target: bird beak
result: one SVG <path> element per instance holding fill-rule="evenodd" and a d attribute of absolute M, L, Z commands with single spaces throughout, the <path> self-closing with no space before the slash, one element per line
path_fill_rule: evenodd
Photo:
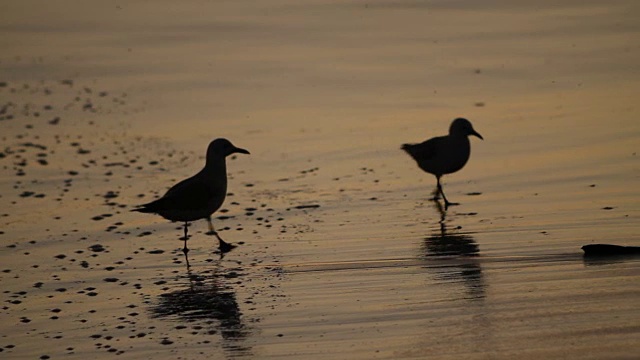
<path fill-rule="evenodd" d="M 470 135 L 473 135 L 481 139 L 482 140 L 484 140 L 482 136 L 474 130 L 473 129 Z"/>
<path fill-rule="evenodd" d="M 239 153 L 246 154 L 250 154 L 250 152 L 248 150 L 236 147 L 233 151 L 232 153 Z"/>

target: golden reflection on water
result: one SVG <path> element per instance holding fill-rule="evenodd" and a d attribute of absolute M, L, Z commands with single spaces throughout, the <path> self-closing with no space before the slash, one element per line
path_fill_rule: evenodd
<path fill-rule="evenodd" d="M 167 287 L 167 291 L 157 296 L 155 300 L 151 300 L 149 306 L 151 317 L 166 320 L 173 321 L 181 327 L 191 327 L 195 332 L 215 336 L 219 334 L 222 339 L 222 348 L 233 356 L 248 356 L 252 354 L 252 348 L 244 342 L 251 335 L 253 330 L 243 315 L 238 302 L 236 293 L 229 281 L 240 276 L 233 270 L 224 269 L 217 263 L 212 269 L 205 270 L 200 273 L 193 272 L 189 267 L 185 275 L 180 275 Z"/>
<path fill-rule="evenodd" d="M 13 0 L 3 2 L 0 82 L 2 141 L 2 237 L 7 246 L 0 251 L 5 306 L 0 347 L 8 356 L 36 358 L 114 352 L 124 358 L 185 356 L 207 358 L 219 348 L 229 357 L 320 358 L 347 356 L 354 359 L 420 357 L 427 353 L 439 358 L 491 358 L 630 357 L 638 353 L 638 259 L 582 260 L 580 246 L 601 241 L 631 245 L 638 243 L 637 145 L 640 139 L 638 13 L 636 0 L 612 3 L 540 1 L 509 3 L 375 1 L 366 3 L 274 1 L 187 2 L 60 2 L 53 6 Z M 247 265 L 258 277 L 201 262 L 209 248 L 195 248 L 191 274 L 162 253 L 175 247 L 173 227 L 131 218 L 123 211 L 148 192 L 149 179 L 174 180 L 191 173 L 204 145 L 217 136 L 237 140 L 252 150 L 252 158 L 234 165 L 235 184 L 225 231 L 238 231 L 245 243 L 226 258 L 247 264 L 278 263 L 285 271 L 273 272 L 264 265 Z M 447 191 L 462 204 L 444 213 L 426 199 L 434 179 L 419 172 L 399 149 L 400 144 L 442 134 L 451 118 L 468 116 L 486 138 L 463 171 L 445 178 Z M 241 210 L 265 207 L 260 220 Z M 144 301 L 150 315 L 131 312 Z M 97 243 L 103 247 L 99 253 L 88 249 Z M 319 208 L 295 210 L 310 203 Z M 273 297 L 276 286 L 285 295 Z M 139 338 L 132 331 L 149 333 Z"/>
<path fill-rule="evenodd" d="M 471 234 L 456 231 L 452 229 L 451 220 L 447 222 L 447 212 L 440 201 L 433 199 L 433 207 L 440 213 L 439 228 L 429 236 L 425 238 L 421 248 L 421 254 L 427 262 L 434 257 L 446 258 L 447 262 L 441 266 L 427 267 L 430 271 L 435 273 L 439 281 L 458 283 L 465 285 L 468 298 L 472 300 L 484 298 L 486 284 L 483 278 L 481 263 L 477 258 L 480 254 L 480 247 Z"/>

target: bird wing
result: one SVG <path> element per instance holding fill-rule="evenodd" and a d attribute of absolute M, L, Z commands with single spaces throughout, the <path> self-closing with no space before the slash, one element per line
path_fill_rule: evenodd
<path fill-rule="evenodd" d="M 165 210 L 171 210 L 175 211 L 186 210 L 190 210 L 206 208 L 210 202 L 212 197 L 215 196 L 210 186 L 200 181 L 193 181 L 187 182 L 186 180 L 177 184 L 173 187 L 161 198 L 149 203 L 142 205 L 133 211 L 156 213 Z"/>
<path fill-rule="evenodd" d="M 425 141 L 421 143 L 417 144 L 404 144 L 402 148 L 404 150 L 416 160 L 421 161 L 432 159 L 438 155 L 438 146 L 437 144 L 441 141 L 441 137 L 437 137 Z"/>

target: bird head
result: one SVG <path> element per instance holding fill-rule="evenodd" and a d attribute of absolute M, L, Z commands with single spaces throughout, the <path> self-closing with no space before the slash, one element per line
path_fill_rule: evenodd
<path fill-rule="evenodd" d="M 472 135 L 477 137 L 483 140 L 483 137 L 479 133 L 474 130 L 472 125 L 470 121 L 464 118 L 456 118 L 452 123 L 449 130 L 449 135 L 457 135 L 468 136 Z"/>
<path fill-rule="evenodd" d="M 207 151 L 207 158 L 220 157 L 225 157 L 235 153 L 250 154 L 249 151 L 235 146 L 228 140 L 223 138 L 219 138 L 212 141 L 209 145 Z"/>

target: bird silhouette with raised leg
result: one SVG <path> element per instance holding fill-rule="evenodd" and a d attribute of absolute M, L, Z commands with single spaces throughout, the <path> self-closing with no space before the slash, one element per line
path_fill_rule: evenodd
<path fill-rule="evenodd" d="M 144 213 L 155 213 L 170 221 L 184 222 L 184 246 L 182 251 L 187 254 L 189 250 L 186 244 L 189 238 L 188 231 L 189 222 L 201 219 L 207 219 L 209 226 L 208 235 L 215 235 L 218 240 L 221 256 L 230 251 L 237 246 L 225 242 L 214 229 L 212 222 L 211 215 L 221 207 L 227 194 L 227 184 L 226 157 L 234 153 L 251 154 L 247 150 L 234 146 L 229 140 L 221 138 L 213 141 L 208 145 L 205 167 L 195 175 L 180 182 L 169 189 L 161 198 L 146 204 L 141 205 L 132 210 Z"/>
<path fill-rule="evenodd" d="M 455 173 L 464 167 L 470 156 L 470 142 L 468 137 L 472 135 L 482 139 L 484 139 L 479 133 L 475 131 L 470 121 L 463 118 L 457 118 L 451 123 L 448 135 L 444 136 L 435 137 L 418 144 L 403 144 L 401 149 L 408 153 L 417 163 L 422 170 L 435 176 L 437 181 L 437 190 L 434 198 L 437 199 L 439 194 L 443 198 L 446 210 L 450 206 L 459 204 L 449 201 L 444 193 L 441 181 L 441 177 L 446 174 Z"/>

